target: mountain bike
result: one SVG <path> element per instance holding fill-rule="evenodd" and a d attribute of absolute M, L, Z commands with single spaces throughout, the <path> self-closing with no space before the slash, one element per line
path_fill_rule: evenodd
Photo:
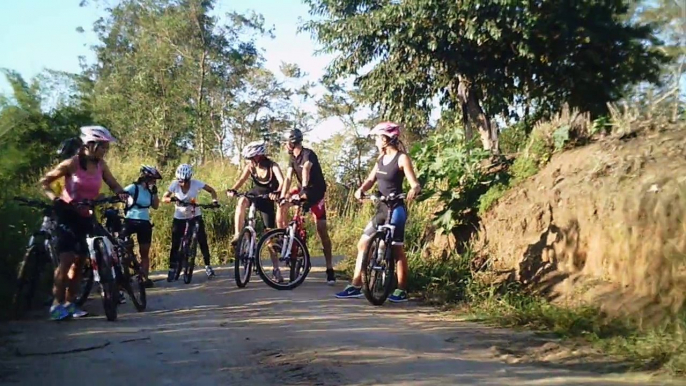
<path fill-rule="evenodd" d="M 385 224 L 377 224 L 377 229 L 374 235 L 370 238 L 363 257 L 362 264 L 362 278 L 363 284 L 362 289 L 365 296 L 370 303 L 374 305 L 382 305 L 386 300 L 394 288 L 395 280 L 395 271 L 396 261 L 393 250 L 392 245 L 393 236 L 395 231 L 395 226 L 390 224 L 392 213 L 398 203 L 405 199 L 405 193 L 397 195 L 391 195 L 387 197 L 374 195 L 365 195 L 362 199 L 369 199 L 376 203 L 381 202 L 387 204 L 388 210 Z"/>
<path fill-rule="evenodd" d="M 244 227 L 237 241 L 235 251 L 234 270 L 236 285 L 242 289 L 248 284 L 253 270 L 257 272 L 255 260 L 256 260 L 257 235 L 255 230 L 256 220 L 255 214 L 256 210 L 255 203 L 255 199 L 269 199 L 269 194 L 258 195 L 250 193 L 240 193 L 233 191 L 235 197 L 244 197 L 248 199 L 250 204 Z"/>
<path fill-rule="evenodd" d="M 147 305 L 145 281 L 142 268 L 133 250 L 133 240 L 129 234 L 122 238 L 121 234 L 123 218 L 119 215 L 119 210 L 114 208 L 107 208 L 104 214 L 106 224 L 103 230 L 107 234 L 114 246 L 116 259 L 115 260 L 115 268 L 119 286 L 128 294 L 138 312 L 144 311 Z M 134 289 L 134 281 L 135 283 L 135 292 Z"/>
<path fill-rule="evenodd" d="M 25 311 L 31 308 L 36 290 L 39 284 L 42 274 L 47 271 L 53 274 L 60 263 L 56 252 L 57 234 L 56 235 L 57 225 L 54 215 L 53 205 L 40 201 L 26 199 L 19 197 L 14 197 L 15 201 L 19 202 L 19 205 L 42 210 L 43 216 L 42 223 L 39 229 L 30 236 L 24 256 L 18 267 L 16 291 L 13 297 L 13 313 L 16 318 L 21 317 Z"/>
<path fill-rule="evenodd" d="M 183 278 L 185 284 L 189 284 L 192 279 L 193 271 L 195 267 L 195 259 L 197 251 L 197 234 L 199 230 L 199 226 L 195 214 L 195 208 L 212 209 L 219 208 L 219 204 L 198 204 L 193 201 L 189 202 L 181 201 L 172 196 L 171 201 L 180 206 L 187 206 L 191 207 L 191 219 L 185 220 L 186 224 L 179 249 L 177 252 L 177 262 L 175 270 L 174 280 L 177 280 L 183 270 Z"/>
<path fill-rule="evenodd" d="M 263 249 L 268 253 L 272 262 L 282 263 L 289 268 L 289 282 L 285 283 L 274 275 L 268 275 L 259 258 L 256 259 L 257 272 L 265 283 L 278 290 L 292 290 L 302 284 L 308 275 L 311 268 L 310 255 L 306 245 L 307 233 L 304 224 L 304 216 L 309 210 L 306 202 L 295 197 L 288 200 L 282 200 L 282 203 L 287 201 L 298 208 L 286 228 L 272 230 L 264 234 L 259 240 L 256 249 L 256 255 L 260 256 Z"/>
<path fill-rule="evenodd" d="M 88 249 L 88 258 L 84 264 L 83 273 L 87 276 L 83 277 L 81 291 L 75 302 L 79 307 L 85 303 L 94 283 L 98 284 L 100 290 L 107 321 L 113 321 L 117 319 L 117 308 L 120 296 L 118 291 L 119 279 L 116 268 L 118 263 L 113 238 L 97 221 L 93 213 L 96 206 L 121 202 L 118 196 L 94 200 L 86 200 L 74 203 L 75 207 L 89 207 L 93 228 L 86 237 Z"/>

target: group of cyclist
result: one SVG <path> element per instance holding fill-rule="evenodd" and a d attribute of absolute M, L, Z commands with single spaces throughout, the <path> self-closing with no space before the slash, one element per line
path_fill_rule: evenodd
<path fill-rule="evenodd" d="M 167 203 L 174 201 L 186 202 L 196 199 L 200 192 L 205 191 L 211 195 L 214 204 L 218 205 L 217 190 L 194 177 L 191 165 L 183 164 L 176 169 L 175 179 L 159 199 L 157 181 L 163 178 L 154 166 L 142 165 L 138 180 L 123 188 L 111 173 L 104 158 L 110 147 L 116 140 L 107 129 L 101 126 L 81 127 L 81 137 L 65 141 L 60 150 L 63 160 L 43 177 L 40 182 L 47 196 L 53 201 L 58 225 L 57 249 L 60 264 L 56 270 L 53 291 L 53 303 L 49 310 L 51 319 L 60 320 L 70 317 L 81 317 L 88 314 L 75 305 L 83 264 L 88 254 L 87 236 L 92 230 L 92 213 L 89 208 L 77 204 L 83 201 L 95 200 L 99 197 L 103 181 L 126 205 L 124 225 L 121 236 L 137 235 L 145 286 L 152 287 L 153 283 L 148 277 L 150 263 L 149 256 L 153 228 L 150 218 L 150 208 L 157 209 L 161 201 Z M 317 233 L 321 241 L 326 262 L 327 283 L 332 286 L 336 281 L 333 268 L 331 240 L 328 233 L 325 201 L 326 183 L 316 152 L 303 146 L 303 133 L 296 128 L 285 133 L 284 142 L 290 156 L 290 162 L 284 176 L 278 164 L 267 156 L 265 143 L 261 141 L 251 142 L 242 149 L 242 157 L 249 160 L 236 181 L 226 193 L 230 198 L 251 178 L 253 186 L 249 193 L 270 197 L 255 199 L 254 203 L 267 229 L 286 226 L 289 203 L 284 198 L 298 196 L 310 209 L 316 222 Z M 407 194 L 407 200 L 414 199 L 421 189 L 414 172 L 412 163 L 400 139 L 400 125 L 390 122 L 383 122 L 374 127 L 370 132 L 380 153 L 368 177 L 354 194 L 358 199 L 377 182 L 380 195 L 401 194 L 404 178 L 408 179 L 411 188 Z M 198 224 L 198 242 L 203 256 L 207 277 L 214 276 L 201 209 L 176 204 L 171 232 L 172 237 L 168 281 L 173 281 L 178 259 L 177 254 L 187 220 L 195 218 Z M 407 214 L 406 205 L 402 202 L 393 206 L 390 222 L 395 228 L 392 247 L 397 257 L 398 288 L 388 299 L 393 302 L 407 301 L 407 260 L 404 250 L 404 230 Z M 342 291 L 334 295 L 338 298 L 361 298 L 361 263 L 366 246 L 377 225 L 386 222 L 388 210 L 384 203 L 379 203 L 376 214 L 366 227 L 358 243 L 358 253 L 353 281 Z M 248 200 L 241 196 L 235 211 L 235 234 L 232 240 L 234 245 L 243 227 Z M 276 265 L 273 274 L 278 279 L 282 277 Z M 293 176 L 297 179 L 299 186 L 291 188 Z"/>

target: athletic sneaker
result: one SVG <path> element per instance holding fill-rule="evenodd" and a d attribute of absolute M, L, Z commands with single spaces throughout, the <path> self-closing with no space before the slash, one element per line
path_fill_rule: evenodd
<path fill-rule="evenodd" d="M 361 292 L 361 287 L 357 287 L 352 285 L 347 285 L 344 290 L 336 294 L 335 295 L 336 298 L 343 299 L 356 298 L 360 298 L 364 295 Z"/>
<path fill-rule="evenodd" d="M 61 304 L 57 304 L 51 306 L 49 311 L 51 320 L 57 320 L 55 321 L 63 320 L 69 317 L 69 313 L 65 307 Z"/>
<path fill-rule="evenodd" d="M 335 273 L 333 269 L 328 269 L 326 270 L 327 280 L 327 284 L 333 286 L 331 285 L 335 285 L 336 282 Z"/>
<path fill-rule="evenodd" d="M 76 304 L 72 303 L 68 303 L 64 306 L 70 316 L 77 318 L 84 317 L 88 315 L 88 312 L 85 311 L 77 307 Z"/>
<path fill-rule="evenodd" d="M 407 292 L 403 290 L 399 289 L 396 289 L 392 295 L 388 298 L 389 301 L 394 303 L 407 302 L 408 300 Z"/>
<path fill-rule="evenodd" d="M 215 274 L 212 268 L 209 265 L 205 267 L 207 277 L 209 278 L 210 277 L 215 276 Z"/>

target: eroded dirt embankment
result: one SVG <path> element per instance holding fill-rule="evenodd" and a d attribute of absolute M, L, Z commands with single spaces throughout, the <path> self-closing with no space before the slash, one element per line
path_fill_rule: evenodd
<path fill-rule="evenodd" d="M 476 246 L 481 256 L 487 256 L 490 264 L 489 274 L 499 278 L 509 277 L 528 284 L 533 283 L 549 297 L 558 301 L 583 300 L 603 307 L 606 311 L 627 312 L 645 311 L 645 315 L 664 315 L 666 310 L 676 310 L 682 306 L 686 289 L 686 224 L 686 128 L 673 127 L 662 131 L 645 132 L 626 138 L 607 139 L 556 155 L 538 174 L 511 190 L 483 216 Z"/>

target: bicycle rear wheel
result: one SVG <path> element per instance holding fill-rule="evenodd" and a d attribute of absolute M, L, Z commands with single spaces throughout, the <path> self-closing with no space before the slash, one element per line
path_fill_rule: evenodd
<path fill-rule="evenodd" d="M 22 317 L 26 310 L 31 308 L 36 288 L 38 285 L 41 269 L 44 265 L 43 262 L 46 257 L 44 249 L 39 246 L 34 244 L 27 248 L 26 252 L 22 261 L 19 266 L 17 278 L 16 291 L 13 300 L 13 311 L 15 318 Z"/>
<path fill-rule="evenodd" d="M 249 229 L 244 229 L 238 239 L 235 250 L 236 251 L 234 263 L 234 273 L 236 284 L 239 288 L 244 288 L 248 283 L 250 279 L 253 267 L 253 262 L 250 256 L 250 247 L 252 235 Z"/>
<path fill-rule="evenodd" d="M 362 289 L 365 296 L 370 303 L 377 306 L 383 305 L 393 289 L 395 273 L 395 263 L 391 246 L 386 246 L 384 256 L 378 256 L 380 244 L 384 242 L 385 236 L 383 232 L 377 232 L 369 241 L 364 254 L 362 262 L 362 278 L 363 284 Z"/>
<path fill-rule="evenodd" d="M 310 255 L 304 242 L 295 236 L 291 253 L 291 258 L 286 261 L 283 256 L 278 256 L 272 245 L 281 245 L 287 241 L 285 229 L 274 229 L 264 234 L 259 241 L 256 250 L 256 266 L 258 273 L 264 282 L 271 287 L 280 290 L 291 290 L 296 288 L 303 283 L 309 273 Z M 282 267 L 302 267 L 296 275 L 289 274 L 290 282 L 280 282 L 267 273 L 267 269 L 263 266 L 262 256 L 268 257 L 269 264 L 273 266 L 273 260 L 278 261 L 278 263 L 285 263 Z M 282 248 L 275 248 L 279 250 L 279 255 Z"/>

